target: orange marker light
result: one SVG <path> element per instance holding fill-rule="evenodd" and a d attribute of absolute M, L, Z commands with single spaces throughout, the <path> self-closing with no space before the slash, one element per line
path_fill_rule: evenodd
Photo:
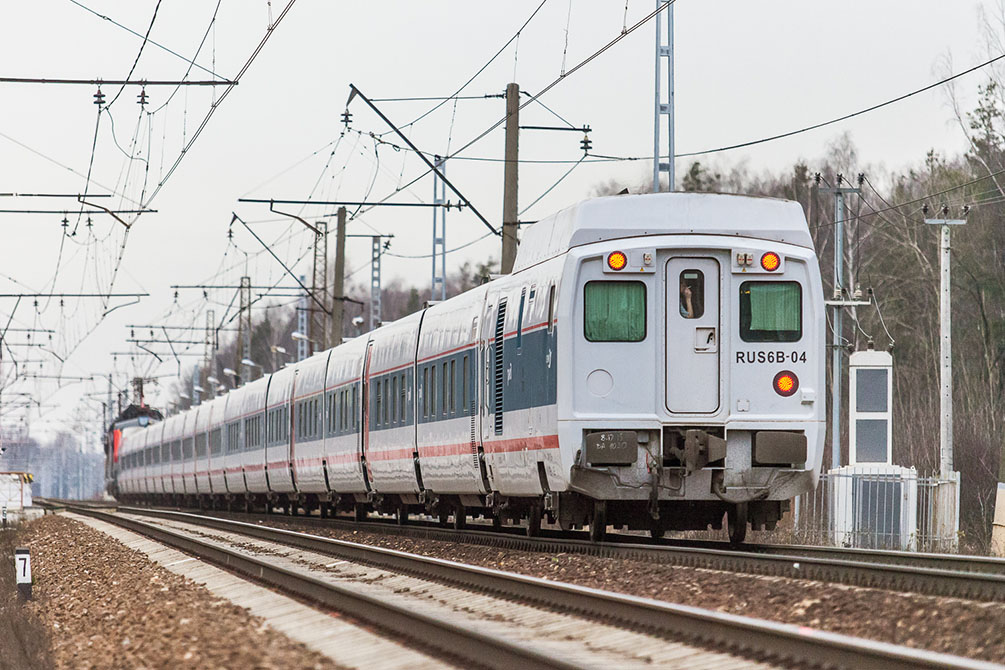
<path fill-rule="evenodd" d="M 763 254 L 760 261 L 762 268 L 767 271 L 772 272 L 776 270 L 780 267 L 781 261 L 779 255 L 773 252 L 768 252 Z"/>
<path fill-rule="evenodd" d="M 793 395 L 798 390 L 799 384 L 797 376 L 793 373 L 789 371 L 782 371 L 775 376 L 773 382 L 773 387 L 778 394 L 784 397 L 788 397 Z"/>
<path fill-rule="evenodd" d="M 615 251 L 608 255 L 607 263 L 611 270 L 619 271 L 626 267 L 627 263 L 627 257 L 622 251 Z"/>

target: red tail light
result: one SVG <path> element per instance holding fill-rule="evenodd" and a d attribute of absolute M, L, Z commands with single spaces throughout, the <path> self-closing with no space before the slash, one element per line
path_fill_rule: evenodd
<path fill-rule="evenodd" d="M 627 257 L 622 251 L 615 251 L 608 255 L 607 262 L 608 265 L 611 270 L 618 271 L 622 270 L 627 264 Z"/>
<path fill-rule="evenodd" d="M 776 393 L 784 397 L 792 396 L 798 390 L 799 384 L 797 376 L 793 373 L 789 371 L 782 371 L 775 375 L 773 382 L 773 387 Z"/>
<path fill-rule="evenodd" d="M 781 260 L 778 254 L 772 252 L 768 252 L 763 254 L 760 261 L 762 268 L 767 271 L 772 272 L 778 269 L 781 264 Z"/>

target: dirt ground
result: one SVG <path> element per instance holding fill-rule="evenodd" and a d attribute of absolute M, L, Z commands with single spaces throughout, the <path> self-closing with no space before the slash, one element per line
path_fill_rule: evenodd
<path fill-rule="evenodd" d="M 78 522 L 52 514 L 26 526 L 19 541 L 31 548 L 35 599 L 24 608 L 31 617 L 23 624 L 30 644 L 22 653 L 36 665 L 6 665 L 8 636 L 0 634 L 3 652 L 0 668 L 114 669 L 123 668 L 175 668 L 273 670 L 332 668 L 331 661 L 265 626 L 263 621 L 191 581 L 169 571 L 113 539 Z"/>

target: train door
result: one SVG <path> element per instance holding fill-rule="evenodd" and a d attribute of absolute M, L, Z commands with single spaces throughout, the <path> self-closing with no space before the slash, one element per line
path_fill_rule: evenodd
<path fill-rule="evenodd" d="M 361 422 L 360 426 L 361 446 L 361 458 L 364 477 L 368 490 L 370 489 L 370 482 L 374 479 L 368 462 L 369 452 L 370 406 L 370 383 L 369 372 L 372 356 L 373 342 L 371 341 L 367 346 L 361 378 Z"/>
<path fill-rule="evenodd" d="M 667 361 L 666 384 L 666 406 L 671 413 L 692 414 L 717 413 L 720 403 L 720 265 L 714 258 L 685 257 L 672 257 L 666 265 L 666 355 Z"/>

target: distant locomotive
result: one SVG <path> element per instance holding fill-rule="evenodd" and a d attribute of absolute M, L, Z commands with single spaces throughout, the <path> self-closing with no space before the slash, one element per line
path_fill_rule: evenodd
<path fill-rule="evenodd" d="M 732 541 L 742 541 L 748 525 L 773 528 L 793 497 L 815 487 L 822 459 L 824 410 L 817 393 L 824 381 L 824 303 L 818 264 L 803 212 L 797 202 L 715 194 L 672 193 L 607 197 L 584 201 L 526 229 L 512 273 L 372 331 L 156 424 L 125 430 L 114 471 L 120 497 L 141 502 L 303 510 L 394 513 L 403 524 L 411 513 L 429 513 L 460 528 L 470 516 L 526 522 L 528 534 L 537 534 L 543 517 L 565 529 L 589 526 L 592 539 L 602 540 L 609 525 L 652 531 L 720 528 L 725 517 Z"/>

